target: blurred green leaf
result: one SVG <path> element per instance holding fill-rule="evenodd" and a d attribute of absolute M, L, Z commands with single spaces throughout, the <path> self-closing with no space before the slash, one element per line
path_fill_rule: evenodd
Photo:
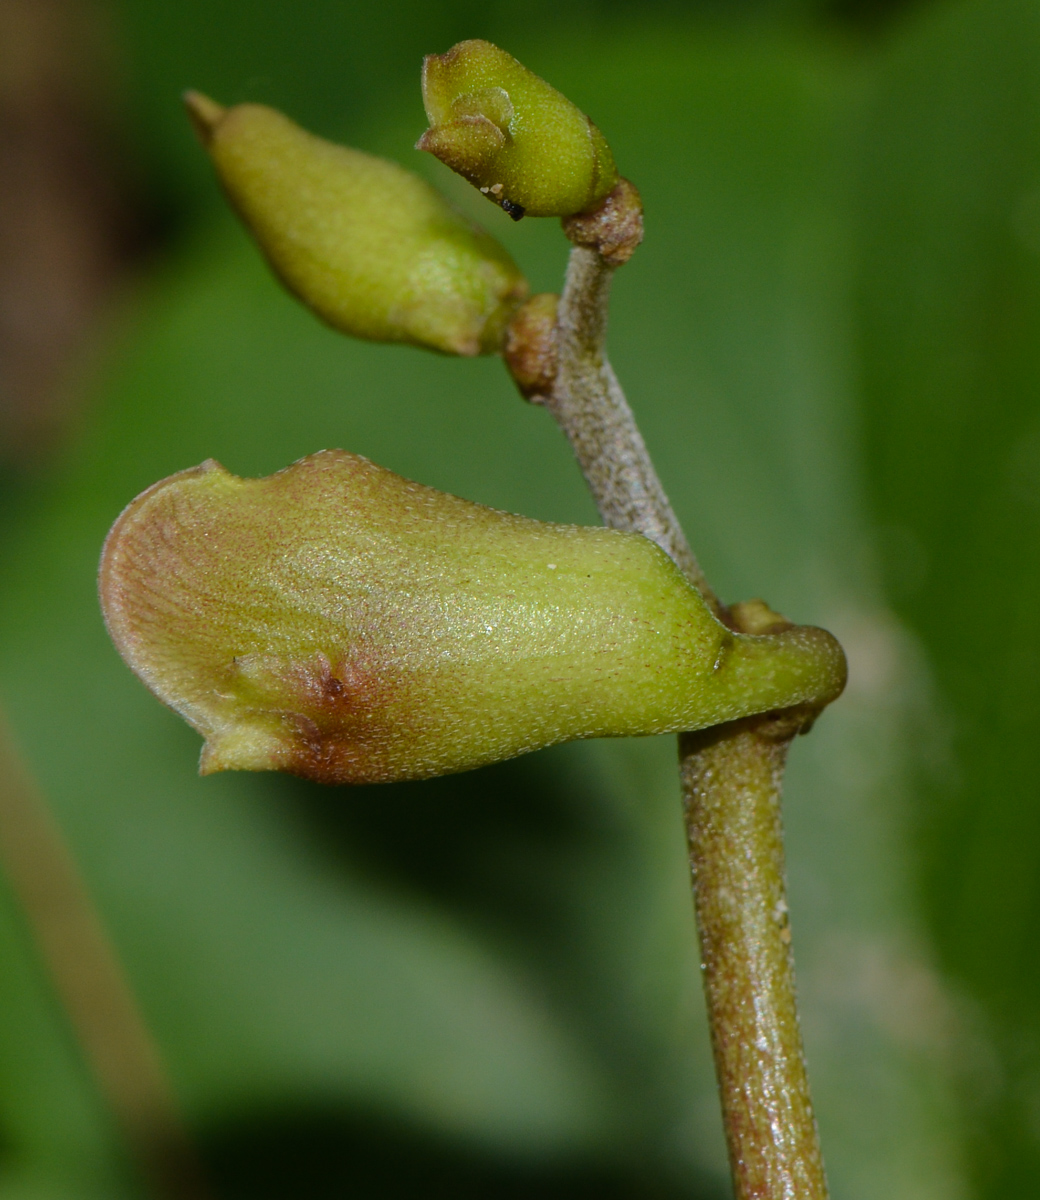
<path fill-rule="evenodd" d="M 0 898 L 0 954 L 5 968 L 0 974 L 0 1005 L 6 1017 L 0 1028 L 0 1130 L 3 1138 L 0 1195 L 1 1200 L 62 1200 L 73 1197 L 117 1197 L 137 1194 L 127 1177 L 127 1167 L 112 1126 L 84 1066 L 65 1017 L 53 995 L 23 917 L 4 884 Z"/>
<path fill-rule="evenodd" d="M 942 961 L 978 1009 L 973 1018 L 997 1042 L 999 1062 L 974 1063 L 965 1047 L 965 1084 L 976 1119 L 974 1166 L 979 1196 L 1026 1194 L 1040 1172 L 1040 970 L 1033 947 L 1040 894 L 1040 806 L 1034 737 L 1040 710 L 1040 639 L 1034 609 L 1040 574 L 1040 12 L 1032 3 L 1003 0 L 940 6 L 907 30 L 888 57 L 870 114 L 863 174 L 861 280 L 862 348 L 871 485 L 889 591 L 927 648 L 945 721 L 922 757 L 925 799 L 917 813 L 923 889 Z"/>
<path fill-rule="evenodd" d="M 323 791 L 275 777 L 194 777 L 198 740 L 131 678 L 105 639 L 92 583 L 102 537 L 123 504 L 153 480 L 213 455 L 238 474 L 264 474 L 322 446 L 341 445 L 413 478 L 493 505 L 559 521 L 596 519 L 564 444 L 545 413 L 520 402 L 496 362 L 464 362 L 346 341 L 317 325 L 279 290 L 240 231 L 224 217 L 133 299 L 89 423 L 62 477 L 40 491 L 9 538 L 0 598 L 0 678 L 15 724 L 98 897 L 194 1121 L 214 1146 L 238 1127 L 286 1128 L 307 1111 L 375 1112 L 507 1162 L 592 1164 L 619 1184 L 707 1196 L 726 1176 L 700 993 L 671 741 L 576 745 L 467 776 L 398 788 Z M 617 280 L 612 350 L 668 487 L 711 576 L 730 599 L 762 594 L 794 618 L 828 624 L 847 642 L 854 667 L 851 692 L 794 753 L 787 806 L 793 915 L 809 1056 L 836 1198 L 953 1198 L 964 1194 L 942 1027 L 950 1002 L 929 964 L 914 905 L 906 833 L 906 721 L 920 686 L 911 649 L 878 598 L 857 463 L 849 167 L 858 68 L 822 47 L 775 38 L 710 38 L 678 25 L 560 44 L 540 30 L 508 46 L 594 117 L 647 202 L 648 241 Z M 565 247 L 551 224 L 524 222 L 502 235 L 537 287 L 556 285 Z M 373 126 L 365 147 L 405 158 L 422 124 L 417 115 Z M 167 77 L 160 71 L 149 103 L 161 104 Z"/>

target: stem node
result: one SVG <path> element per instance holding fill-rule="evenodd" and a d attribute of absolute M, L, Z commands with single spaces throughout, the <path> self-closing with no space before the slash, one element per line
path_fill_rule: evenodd
<path fill-rule="evenodd" d="M 817 702 L 680 735 L 680 772 L 709 1018 L 736 1200 L 826 1200 L 828 1192 L 809 1091 L 798 1021 L 785 884 L 780 799 L 784 766 L 791 739 L 809 728 L 823 706 L 838 695 L 845 679 L 843 659 L 827 691 Z M 564 230 L 574 244 L 553 330 L 532 310 L 513 323 L 517 339 L 505 359 L 523 394 L 545 403 L 567 436 L 606 525 L 641 533 L 665 549 L 723 623 L 739 632 L 760 636 L 790 629 L 792 624 L 759 599 L 723 607 L 707 582 L 675 516 L 605 351 L 609 291 L 615 268 L 629 258 L 642 237 L 642 212 L 637 191 L 623 179 L 597 211 L 564 219 Z"/>
<path fill-rule="evenodd" d="M 563 218 L 562 223 L 565 234 L 573 244 L 595 250 L 608 265 L 615 267 L 627 263 L 644 237 L 643 210 L 640 194 L 629 180 L 622 178 L 597 208 L 585 213 Z"/>

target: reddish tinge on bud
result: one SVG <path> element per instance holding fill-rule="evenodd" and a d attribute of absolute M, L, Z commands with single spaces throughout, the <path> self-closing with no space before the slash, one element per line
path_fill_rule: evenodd
<path fill-rule="evenodd" d="M 108 629 L 122 656 L 149 687 L 206 738 L 200 770 L 276 769 L 327 782 L 354 783 L 416 778 L 462 770 L 569 739 L 685 730 L 806 701 L 840 688 L 844 659 L 829 634 L 802 628 L 764 636 L 737 635 L 720 624 L 662 551 L 642 536 L 604 529 L 547 524 L 493 510 L 409 481 L 354 454 L 325 450 L 265 479 L 242 479 L 212 461 L 160 482 L 133 501 L 115 523 L 101 556 L 100 593 Z"/>

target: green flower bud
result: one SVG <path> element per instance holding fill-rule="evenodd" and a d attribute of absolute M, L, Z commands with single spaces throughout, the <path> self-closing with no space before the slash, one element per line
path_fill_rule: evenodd
<path fill-rule="evenodd" d="M 123 657 L 150 688 L 206 738 L 200 770 L 277 769 L 325 782 L 386 782 L 458 771 L 570 739 L 684 730 L 837 694 L 845 677 L 841 649 L 825 632 L 802 627 L 763 637 L 735 634 L 719 623 L 661 550 L 639 535 L 541 522 L 503 513 L 412 483 L 351 453 L 325 450 L 265 479 L 239 479 L 212 461 L 158 483 L 131 503 L 107 537 L 100 570 L 101 598 L 108 629 Z"/>
<path fill-rule="evenodd" d="M 417 144 L 470 181 L 517 220 L 524 215 L 563 217 L 591 210 L 609 194 L 619 179 L 610 147 L 597 127 L 567 98 L 504 51 L 484 40 L 468 40 L 459 43 L 443 55 L 429 55 L 424 61 L 422 87 L 430 127 Z"/>
<path fill-rule="evenodd" d="M 227 195 L 285 285 L 329 325 L 354 336 L 379 341 L 405 342 L 463 356 L 497 351 L 510 312 L 527 296 L 527 283 L 507 252 L 489 235 L 457 213 L 424 181 L 396 164 L 317 138 L 271 108 L 246 103 L 227 110 L 195 92 L 185 98 L 197 131 L 210 154 Z"/>

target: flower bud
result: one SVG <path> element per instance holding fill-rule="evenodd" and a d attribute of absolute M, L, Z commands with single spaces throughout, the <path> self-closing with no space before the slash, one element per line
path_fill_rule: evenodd
<path fill-rule="evenodd" d="M 619 179 L 611 150 L 599 129 L 567 98 L 504 51 L 483 39 L 460 42 L 442 55 L 429 55 L 424 61 L 422 87 L 430 127 L 417 144 L 463 176 L 517 220 L 524 216 L 568 216 L 592 209 L 609 194 Z"/>
<path fill-rule="evenodd" d="M 683 731 L 836 693 L 843 679 L 844 659 L 830 635 L 803 627 L 768 636 L 737 635 L 718 622 L 660 548 L 637 534 L 544 523 L 493 510 L 411 482 L 344 451 L 324 451 L 265 479 L 239 479 L 212 461 L 160 482 L 133 501 L 117 521 L 103 549 L 99 588 L 108 629 L 122 655 L 149 687 L 206 738 L 200 770 L 277 769 L 336 784 L 387 781 L 451 773 L 573 738 Z"/>
<path fill-rule="evenodd" d="M 328 324 L 355 337 L 408 343 L 463 356 L 496 351 L 512 310 L 527 296 L 527 283 L 507 252 L 489 235 L 457 213 L 424 181 L 396 164 L 313 136 L 273 109 L 249 103 L 225 109 L 197 93 L 188 93 L 185 100 L 196 128 L 211 157 L 227 195 L 285 285 Z"/>

